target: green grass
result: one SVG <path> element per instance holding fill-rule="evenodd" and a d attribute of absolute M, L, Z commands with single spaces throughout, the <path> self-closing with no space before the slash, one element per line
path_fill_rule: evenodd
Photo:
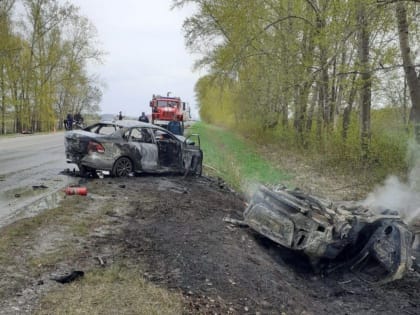
<path fill-rule="evenodd" d="M 204 170 L 206 174 L 220 176 L 236 189 L 240 189 L 246 186 L 250 183 L 258 182 L 264 184 L 280 183 L 285 182 L 291 179 L 291 175 L 275 167 L 257 153 L 255 145 L 243 138 L 221 128 L 206 124 L 202 122 L 198 122 L 191 127 L 189 133 L 200 133 L 201 145 L 204 155 Z"/>
<path fill-rule="evenodd" d="M 141 276 L 142 272 L 140 268 L 127 266 L 123 264 L 117 264 L 108 268 L 91 270 L 80 280 L 52 291 L 42 299 L 39 307 L 35 314 L 41 315 L 46 314 L 182 314 L 182 299 L 179 293 L 174 293 L 156 286 L 148 282 Z"/>

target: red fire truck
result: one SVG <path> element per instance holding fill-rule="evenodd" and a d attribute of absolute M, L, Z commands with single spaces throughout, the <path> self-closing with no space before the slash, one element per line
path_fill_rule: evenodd
<path fill-rule="evenodd" d="M 189 110 L 187 110 L 185 102 L 182 102 L 180 97 L 170 97 L 168 92 L 167 96 L 153 95 L 152 99 L 150 102 L 150 107 L 152 107 L 152 123 L 159 125 L 167 125 L 171 121 L 178 121 L 183 123 L 189 115 Z"/>

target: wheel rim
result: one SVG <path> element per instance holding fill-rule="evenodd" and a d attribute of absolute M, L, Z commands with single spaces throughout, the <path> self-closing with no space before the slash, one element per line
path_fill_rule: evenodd
<path fill-rule="evenodd" d="M 128 176 L 132 171 L 132 165 L 131 161 L 127 158 L 121 158 L 116 162 L 115 169 L 115 175 L 119 177 Z"/>

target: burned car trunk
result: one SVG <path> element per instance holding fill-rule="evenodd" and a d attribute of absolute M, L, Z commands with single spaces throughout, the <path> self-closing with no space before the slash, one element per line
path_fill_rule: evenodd
<path fill-rule="evenodd" d="M 244 213 L 244 220 L 247 225 L 262 235 L 283 246 L 306 254 L 316 268 L 326 272 L 345 266 L 359 272 L 365 276 L 367 280 L 385 282 L 401 278 L 411 266 L 411 248 L 413 240 L 413 236 L 398 214 L 390 211 L 385 211 L 381 214 L 374 213 L 368 209 L 352 203 L 339 203 L 335 204 L 303 193 L 297 190 L 288 190 L 284 188 L 273 190 L 261 186 L 256 192 Z"/>

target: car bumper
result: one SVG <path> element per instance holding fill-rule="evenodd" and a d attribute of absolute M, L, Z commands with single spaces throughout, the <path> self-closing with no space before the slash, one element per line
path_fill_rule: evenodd
<path fill-rule="evenodd" d="M 106 157 L 101 154 L 95 153 L 90 153 L 86 155 L 82 156 L 78 155 L 73 155 L 70 153 L 66 152 L 66 159 L 67 163 L 73 163 L 75 164 L 84 166 L 88 168 L 98 170 L 111 171 L 114 163 L 114 160 L 106 158 Z"/>

